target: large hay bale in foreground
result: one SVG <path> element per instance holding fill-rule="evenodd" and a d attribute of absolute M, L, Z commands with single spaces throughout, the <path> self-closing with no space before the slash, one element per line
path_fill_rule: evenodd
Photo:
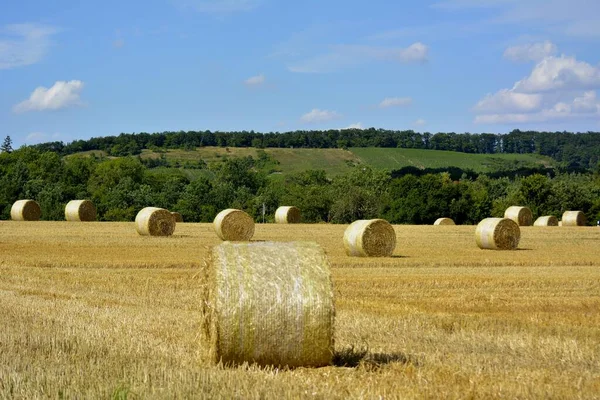
<path fill-rule="evenodd" d="M 171 212 L 171 213 L 175 219 L 175 220 L 177 223 L 181 223 L 183 222 L 183 218 L 181 214 L 182 213 L 176 212 Z"/>
<path fill-rule="evenodd" d="M 344 247 L 347 255 L 351 256 L 366 257 L 388 257 L 393 254 L 396 244 L 396 236 L 392 225 L 388 222 L 382 219 L 375 219 L 371 220 L 358 220 L 352 223 L 346 230 L 343 237 Z"/>
<path fill-rule="evenodd" d="M 441 225 L 455 225 L 455 222 L 450 218 L 438 218 L 434 223 L 434 225 L 438 226 Z"/>
<path fill-rule="evenodd" d="M 175 219 L 171 213 L 165 209 L 153 207 L 146 207 L 138 213 L 135 220 L 135 224 L 138 234 L 145 236 L 168 236 L 172 235 L 175 229 L 176 223 Z"/>
<path fill-rule="evenodd" d="M 301 219 L 301 213 L 298 207 L 292 206 L 281 206 L 276 210 L 275 217 L 275 222 L 278 223 L 283 224 L 300 223 Z"/>
<path fill-rule="evenodd" d="M 221 240 L 230 241 L 249 241 L 254 234 L 255 227 L 253 218 L 243 211 L 235 209 L 227 209 L 220 212 L 215 218 L 213 223 L 215 231 Z"/>
<path fill-rule="evenodd" d="M 92 202 L 88 200 L 72 200 L 65 206 L 65 219 L 68 221 L 96 221 L 96 208 Z"/>
<path fill-rule="evenodd" d="M 242 243 L 225 242 L 213 248 L 205 269 L 205 288 L 202 306 L 204 316 L 202 334 L 211 361 L 227 364 L 255 363 L 261 365 L 297 367 L 319 367 L 331 364 L 333 351 L 333 328 L 335 312 L 329 264 L 325 254 L 318 244 L 310 242 L 264 242 Z"/>
<path fill-rule="evenodd" d="M 516 222 L 507 218 L 486 218 L 477 225 L 475 236 L 478 247 L 482 249 L 509 250 L 513 250 L 517 249 L 520 239 L 520 229 Z"/>
<path fill-rule="evenodd" d="M 586 217 L 584 213 L 580 211 L 564 211 L 562 218 L 563 226 L 585 226 L 587 221 L 586 222 Z"/>
<path fill-rule="evenodd" d="M 534 222 L 534 226 L 558 226 L 559 224 L 557 217 L 553 216 L 541 216 Z"/>
<path fill-rule="evenodd" d="M 533 215 L 530 209 L 526 207 L 516 206 L 511 206 L 506 210 L 504 214 L 504 218 L 508 218 L 514 221 L 520 226 L 531 226 L 533 222 Z"/>
<path fill-rule="evenodd" d="M 19 200 L 14 203 L 11 208 L 11 219 L 15 221 L 38 221 L 41 216 L 41 209 L 39 205 L 36 201 L 27 199 L 28 200 Z"/>

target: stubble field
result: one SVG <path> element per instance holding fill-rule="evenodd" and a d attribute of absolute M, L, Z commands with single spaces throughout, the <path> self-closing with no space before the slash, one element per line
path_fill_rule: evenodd
<path fill-rule="evenodd" d="M 316 369 L 279 370 L 246 365 L 232 368 L 202 364 L 204 350 L 200 341 L 200 271 L 210 246 L 220 243 L 209 224 L 178 224 L 173 238 L 139 237 L 132 223 L 1 222 L 0 227 L 0 397 L 17 398 L 454 398 L 600 398 L 600 228 L 522 228 L 521 250 L 508 252 L 478 250 L 474 242 L 474 226 L 394 226 L 399 241 L 393 258 L 377 259 L 346 258 L 341 242 L 345 225 L 257 225 L 254 240 L 313 240 L 322 245 L 330 258 L 336 301 L 335 366 Z"/>

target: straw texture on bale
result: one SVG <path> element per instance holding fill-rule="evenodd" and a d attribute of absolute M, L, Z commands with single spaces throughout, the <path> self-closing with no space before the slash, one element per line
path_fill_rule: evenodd
<path fill-rule="evenodd" d="M 65 206 L 65 219 L 68 221 L 96 221 L 96 208 L 92 202 L 88 200 L 72 200 Z"/>
<path fill-rule="evenodd" d="M 482 249 L 507 250 L 513 250 L 517 249 L 520 239 L 520 229 L 516 222 L 507 218 L 486 218 L 477 225 L 475 236 L 478 247 Z"/>
<path fill-rule="evenodd" d="M 267 242 L 241 243 L 225 242 L 213 248 L 205 267 L 205 277 L 202 306 L 203 316 L 202 336 L 211 362 L 222 362 L 226 365 L 235 365 L 247 362 L 265 366 L 269 365 L 295 367 L 319 367 L 331 364 L 333 352 L 333 330 L 335 313 L 332 284 L 328 260 L 320 246 L 312 242 Z"/>
<path fill-rule="evenodd" d="M 554 216 L 541 216 L 534 222 L 534 226 L 557 226 L 560 224 L 559 223 L 558 219 Z"/>
<path fill-rule="evenodd" d="M 41 209 L 39 205 L 36 201 L 32 200 L 18 200 L 12 205 L 11 210 L 11 219 L 15 221 L 38 221 L 41 216 Z"/>
<path fill-rule="evenodd" d="M 171 212 L 171 213 L 175 219 L 175 221 L 179 223 L 180 221 L 181 223 L 183 222 L 183 218 L 181 214 L 178 212 Z"/>
<path fill-rule="evenodd" d="M 292 206 L 281 206 L 276 210 L 275 217 L 275 222 L 278 223 L 283 224 L 296 223 L 300 223 L 301 219 L 301 214 L 300 210 L 296 207 Z"/>
<path fill-rule="evenodd" d="M 135 224 L 138 234 L 145 236 L 169 236 L 173 234 L 176 224 L 175 219 L 169 210 L 153 207 L 146 207 L 138 213 L 135 220 Z"/>
<path fill-rule="evenodd" d="M 520 226 L 531 226 L 533 222 L 533 215 L 530 209 L 526 207 L 512 206 L 505 210 L 504 218 L 508 218 L 514 221 Z"/>
<path fill-rule="evenodd" d="M 434 225 L 455 225 L 455 222 L 450 218 L 438 218 L 434 223 Z"/>
<path fill-rule="evenodd" d="M 392 225 L 388 222 L 382 219 L 375 219 L 371 220 L 358 220 L 352 223 L 345 231 L 343 239 L 344 247 L 347 255 L 351 256 L 366 257 L 388 257 L 393 254 L 396 244 L 396 236 Z"/>
<path fill-rule="evenodd" d="M 580 211 L 567 211 L 563 213 L 562 220 L 564 226 L 582 226 L 586 225 L 586 217 L 584 213 Z"/>
<path fill-rule="evenodd" d="M 254 234 L 255 227 L 253 218 L 243 211 L 235 209 L 227 209 L 220 212 L 215 218 L 213 223 L 215 231 L 221 240 L 232 241 L 249 241 Z"/>

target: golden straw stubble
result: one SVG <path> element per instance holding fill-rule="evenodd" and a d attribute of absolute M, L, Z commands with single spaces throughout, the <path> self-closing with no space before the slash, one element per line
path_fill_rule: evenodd
<path fill-rule="evenodd" d="M 581 211 L 564 211 L 562 218 L 562 226 L 585 226 L 587 222 L 585 214 Z"/>
<path fill-rule="evenodd" d="M 281 206 L 276 210 L 275 217 L 275 222 L 282 224 L 301 223 L 301 214 L 300 209 L 294 206 Z"/>
<path fill-rule="evenodd" d="M 475 234 L 476 242 L 479 248 L 483 249 L 502 250 L 513 250 L 517 249 L 520 239 L 520 229 L 516 222 L 507 218 L 486 218 L 480 222 L 477 226 Z"/>
<path fill-rule="evenodd" d="M 534 222 L 534 226 L 558 226 L 559 224 L 557 217 L 553 216 L 541 216 Z"/>
<path fill-rule="evenodd" d="M 504 214 L 504 218 L 510 219 L 517 223 L 520 226 L 531 226 L 533 222 L 533 215 L 530 209 L 526 207 L 516 206 L 512 206 L 507 208 Z"/>
<path fill-rule="evenodd" d="M 381 219 L 374 219 L 372 220 L 358 220 L 352 223 L 345 231 L 343 238 L 344 248 L 348 256 L 369 257 L 388 257 L 392 255 L 396 246 L 396 236 L 393 227 L 388 221 Z"/>
<path fill-rule="evenodd" d="M 11 219 L 15 221 L 36 221 L 40 220 L 41 214 L 41 209 L 38 203 L 33 200 L 28 199 L 26 200 L 19 200 L 14 203 L 11 208 Z"/>
<path fill-rule="evenodd" d="M 254 234 L 255 226 L 253 218 L 244 211 L 236 209 L 227 209 L 220 212 L 215 218 L 213 224 L 216 233 L 221 240 L 236 241 L 249 241 Z"/>
<path fill-rule="evenodd" d="M 92 202 L 88 200 L 72 200 L 65 206 L 65 219 L 68 221 L 96 221 L 96 208 Z"/>
<path fill-rule="evenodd" d="M 204 287 L 202 306 L 203 313 L 202 336 L 210 362 L 222 362 L 227 365 L 241 364 L 245 362 L 266 365 L 294 367 L 319 367 L 331 364 L 334 347 L 333 333 L 335 313 L 333 292 L 329 262 L 320 246 L 312 242 L 250 242 L 241 243 L 226 242 L 214 247 L 205 266 Z"/>
<path fill-rule="evenodd" d="M 176 224 L 175 218 L 171 213 L 171 212 L 165 209 L 153 207 L 146 207 L 137 214 L 135 221 L 136 230 L 140 235 L 147 236 L 169 236 L 173 234 Z"/>

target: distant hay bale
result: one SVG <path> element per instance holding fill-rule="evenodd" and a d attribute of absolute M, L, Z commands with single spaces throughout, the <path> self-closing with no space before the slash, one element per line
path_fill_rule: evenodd
<path fill-rule="evenodd" d="M 517 249 L 520 239 L 520 228 L 516 222 L 507 218 L 486 218 L 480 222 L 477 226 L 475 235 L 477 244 L 480 249 L 511 250 Z"/>
<path fill-rule="evenodd" d="M 531 226 L 533 222 L 533 215 L 530 209 L 526 207 L 515 206 L 511 206 L 506 210 L 504 214 L 504 218 L 508 218 L 514 221 L 520 226 Z"/>
<path fill-rule="evenodd" d="M 585 226 L 587 221 L 586 222 L 586 217 L 584 213 L 580 211 L 564 211 L 562 218 L 563 226 Z"/>
<path fill-rule="evenodd" d="M 281 224 L 300 223 L 301 219 L 301 213 L 298 207 L 290 206 L 281 206 L 276 210 L 275 217 L 275 222 Z"/>
<path fill-rule="evenodd" d="M 32 200 L 18 200 L 12 205 L 11 210 L 11 219 L 15 221 L 38 221 L 41 216 L 41 209 L 39 205 L 36 201 Z"/>
<path fill-rule="evenodd" d="M 165 209 L 153 207 L 146 207 L 138 213 L 135 220 L 135 224 L 138 234 L 145 236 L 168 236 L 172 235 L 175 229 L 176 223 L 175 219 L 171 213 Z"/>
<path fill-rule="evenodd" d="M 434 223 L 434 225 L 455 225 L 455 222 L 450 218 L 438 218 Z"/>
<path fill-rule="evenodd" d="M 396 236 L 392 225 L 388 222 L 382 219 L 375 219 L 371 220 L 358 220 L 352 223 L 346 230 L 343 237 L 344 247 L 347 255 L 351 256 L 366 257 L 388 257 L 393 254 L 396 244 Z"/>
<path fill-rule="evenodd" d="M 242 210 L 232 209 L 227 209 L 220 212 L 215 218 L 213 223 L 215 231 L 221 240 L 230 241 L 249 241 L 254 234 L 254 221 L 251 216 Z"/>
<path fill-rule="evenodd" d="M 182 213 L 176 212 L 171 212 L 171 213 L 175 219 L 175 220 L 177 223 L 181 223 L 183 222 L 183 218 L 181 214 Z"/>
<path fill-rule="evenodd" d="M 559 226 L 559 222 L 557 218 L 554 216 L 541 216 L 534 222 L 534 226 Z"/>
<path fill-rule="evenodd" d="M 558 226 L 563 226 L 562 220 L 560 221 L 558 221 Z"/>
<path fill-rule="evenodd" d="M 332 284 L 328 260 L 320 246 L 312 242 L 263 242 L 241 243 L 225 242 L 213 248 L 205 267 L 205 280 L 202 305 L 203 317 L 201 336 L 208 350 L 208 359 L 214 363 L 221 362 L 226 365 L 235 365 L 247 362 L 264 366 L 319 367 L 331 364 L 334 347 L 333 330 L 335 313 Z"/>
<path fill-rule="evenodd" d="M 65 219 L 68 221 L 96 221 L 96 208 L 92 202 L 88 200 L 72 200 L 65 206 Z"/>

